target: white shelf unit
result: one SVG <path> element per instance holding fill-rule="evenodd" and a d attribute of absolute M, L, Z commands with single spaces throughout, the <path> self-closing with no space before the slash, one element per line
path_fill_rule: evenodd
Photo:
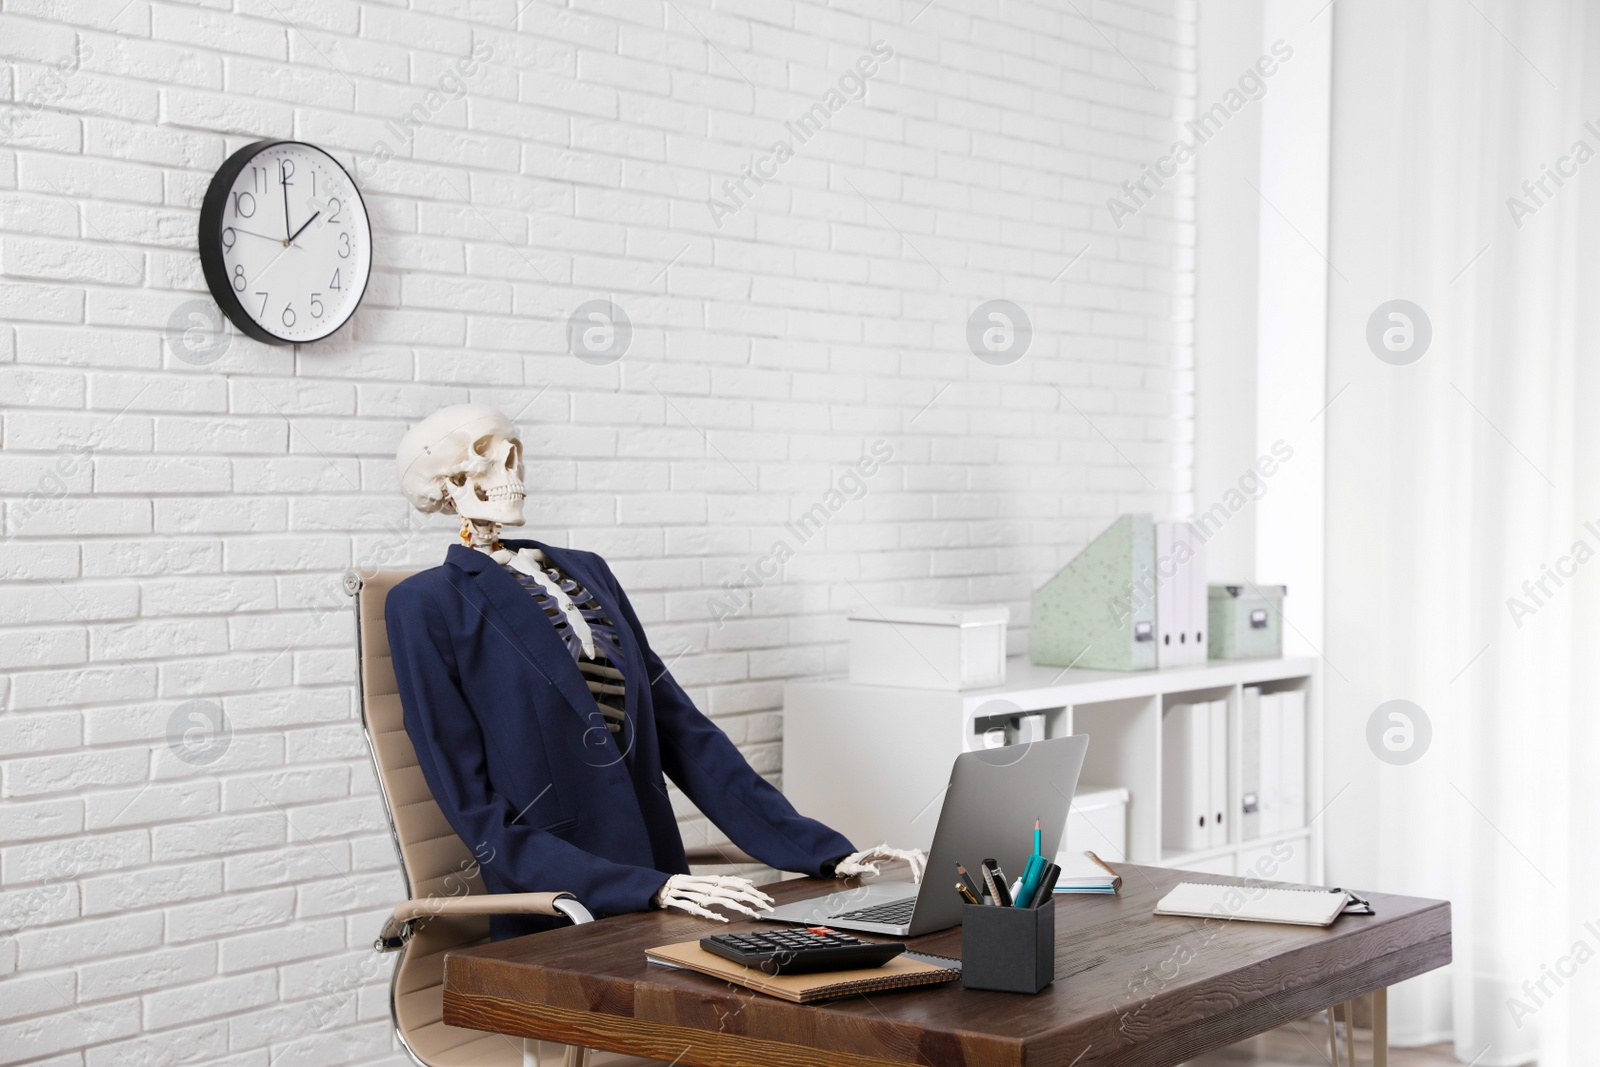
<path fill-rule="evenodd" d="M 1083 732 L 1091 737 L 1078 792 L 1089 786 L 1119 786 L 1129 790 L 1126 855 L 1105 859 L 1319 885 L 1324 877 L 1322 828 L 1313 818 L 1322 807 L 1322 711 L 1315 659 L 1305 658 L 1213 662 L 1171 669 L 1123 673 L 1034 666 L 1024 657 L 1012 657 L 1004 685 L 956 692 L 854 684 L 840 678 L 793 682 L 784 691 L 783 790 L 799 810 L 838 829 L 860 847 L 885 841 L 898 847 L 929 847 L 952 764 L 959 753 L 984 747 L 982 732 L 991 714 L 1010 710 L 1045 713 L 1048 738 Z M 1161 848 L 1162 714 L 1175 703 L 1223 699 L 1228 702 L 1230 839 L 1226 845 L 1189 853 L 1167 853 Z M 1306 693 L 1306 826 L 1264 839 L 1240 840 L 1242 690 L 1252 685 L 1270 691 L 1302 688 Z M 1068 847 L 1101 851 L 1106 843 L 1073 840 Z"/>

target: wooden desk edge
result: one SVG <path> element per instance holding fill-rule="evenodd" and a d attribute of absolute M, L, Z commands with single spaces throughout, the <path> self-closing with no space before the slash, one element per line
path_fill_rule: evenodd
<path fill-rule="evenodd" d="M 547 1040 L 697 1067 L 746 1067 L 753 1062 L 779 1067 L 902 1067 L 909 1063 L 927 1063 L 926 1059 L 912 1052 L 914 1058 L 885 1059 L 791 1043 L 614 1015 L 512 1001 L 485 995 L 459 994 L 446 988 L 444 996 L 444 1021 L 450 1025 Z M 1015 1058 L 958 1061 L 970 1067 L 1021 1063 L 1021 1042 L 1017 1040 Z"/>
<path fill-rule="evenodd" d="M 1100 1033 L 1049 1033 L 1027 1041 L 1026 1064 L 1069 1062 L 1098 1043 L 1094 1038 L 1104 1041 L 1117 1067 L 1170 1067 L 1328 1008 L 1427 972 L 1452 962 L 1452 935 L 1449 931 L 1308 984 L 1279 990 L 1176 1026 L 1149 1025 L 1150 1032 L 1133 1045 L 1115 1043 L 1115 1031 L 1122 1029 L 1120 1015 L 1110 1029 L 1096 1026 Z M 1083 1056 L 1077 1067 L 1088 1067 L 1101 1062 L 1099 1056 Z"/>
<path fill-rule="evenodd" d="M 1068 1032 L 1060 1029 L 1017 1039 L 994 1034 L 923 1030 L 918 1039 L 895 1042 L 902 1054 L 893 1059 L 608 1013 L 509 1000 L 486 994 L 461 993 L 447 983 L 443 991 L 443 1019 L 449 1025 L 547 1040 L 703 1067 L 738 1067 L 752 1060 L 777 1067 L 902 1067 L 912 1063 L 937 1062 L 955 1067 L 1014 1067 L 1057 1060 L 1064 1051 L 1070 1061 L 1100 1044 L 1120 1067 L 1164 1067 L 1228 1045 L 1335 1004 L 1381 989 L 1449 963 L 1453 954 L 1448 902 L 1439 902 L 1446 921 L 1443 932 L 1302 985 L 1287 987 L 1171 1027 L 1149 1019 L 1148 1034 L 1129 1043 L 1128 1012 L 1109 1011 Z M 1080 1059 L 1084 1067 L 1101 1061 L 1098 1055 Z"/>

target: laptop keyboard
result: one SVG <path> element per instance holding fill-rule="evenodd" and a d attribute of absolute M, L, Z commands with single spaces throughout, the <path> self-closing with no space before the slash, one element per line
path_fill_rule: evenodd
<path fill-rule="evenodd" d="M 900 900 L 876 905 L 848 912 L 829 915 L 828 919 L 878 923 L 888 925 L 908 925 L 913 917 L 916 901 L 915 896 Z"/>

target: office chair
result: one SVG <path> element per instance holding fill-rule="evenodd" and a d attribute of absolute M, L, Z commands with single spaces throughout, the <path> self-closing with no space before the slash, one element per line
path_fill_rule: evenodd
<path fill-rule="evenodd" d="M 432 795 L 403 724 L 402 710 L 388 645 L 384 608 L 388 592 L 411 572 L 386 570 L 363 576 L 348 571 L 343 584 L 355 607 L 359 664 L 358 690 L 363 726 L 409 898 L 395 907 L 376 942 L 378 952 L 400 952 L 391 981 L 391 1015 L 402 1046 L 418 1067 L 578 1067 L 643 1067 L 661 1062 L 450 1026 L 442 1021 L 442 989 L 445 953 L 488 941 L 489 915 L 515 912 L 566 917 L 576 924 L 594 921 L 592 915 L 570 894 L 558 891 L 510 894 L 486 894 L 472 853 L 449 824 Z M 717 867 L 758 862 L 738 850 L 726 847 L 689 849 L 690 863 Z"/>

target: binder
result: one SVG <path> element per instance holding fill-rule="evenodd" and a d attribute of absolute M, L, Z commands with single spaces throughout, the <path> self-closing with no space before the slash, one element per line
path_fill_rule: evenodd
<path fill-rule="evenodd" d="M 1204 664 L 1208 658 L 1207 639 L 1209 605 L 1205 566 L 1205 548 L 1195 528 L 1187 521 L 1154 523 L 1155 550 L 1152 574 L 1156 585 L 1155 607 L 1157 666 L 1168 667 Z"/>
<path fill-rule="evenodd" d="M 1204 712 L 1205 705 L 1178 704 L 1169 708 L 1163 718 L 1162 735 L 1163 780 L 1162 785 L 1162 831 L 1163 849 L 1186 853 L 1210 847 L 1210 820 L 1206 813 L 1210 805 L 1209 782 L 1209 716 Z"/>
<path fill-rule="evenodd" d="M 1182 642 L 1188 622 L 1187 604 L 1180 603 L 1180 594 L 1186 598 L 1187 592 L 1182 573 L 1173 570 L 1179 524 L 1171 522 L 1155 523 L 1155 549 L 1154 564 L 1156 580 L 1156 654 L 1158 667 L 1167 668 L 1188 664 L 1187 645 Z"/>
<path fill-rule="evenodd" d="M 1303 690 L 1289 690 L 1278 694 L 1281 732 L 1280 787 L 1282 813 L 1279 822 L 1279 831 L 1286 831 L 1301 828 L 1306 822 L 1305 800 L 1306 760 L 1305 756 L 1306 734 L 1306 717 L 1305 694 Z"/>
<path fill-rule="evenodd" d="M 1219 699 L 1205 705 L 1208 715 L 1209 735 L 1208 739 L 1207 808 L 1206 813 L 1209 824 L 1209 847 L 1215 848 L 1227 845 L 1229 824 L 1226 815 L 1228 807 L 1228 757 L 1227 702 Z"/>
<path fill-rule="evenodd" d="M 1260 718 L 1260 778 L 1261 808 L 1259 830 L 1262 837 L 1275 835 L 1284 829 L 1281 766 L 1283 748 L 1279 693 L 1262 693 L 1259 698 Z"/>
<path fill-rule="evenodd" d="M 1186 621 L 1186 646 L 1189 665 L 1204 665 L 1208 659 L 1209 609 L 1209 590 L 1206 568 L 1206 547 L 1197 529 L 1190 522 L 1180 524 L 1181 538 L 1191 551 L 1183 572 L 1184 582 L 1180 602 Z"/>
<path fill-rule="evenodd" d="M 1261 734 L 1260 690 L 1254 686 L 1243 689 L 1240 724 L 1241 728 L 1240 761 L 1241 794 L 1238 812 L 1241 841 L 1250 841 L 1260 836 L 1261 808 Z"/>

